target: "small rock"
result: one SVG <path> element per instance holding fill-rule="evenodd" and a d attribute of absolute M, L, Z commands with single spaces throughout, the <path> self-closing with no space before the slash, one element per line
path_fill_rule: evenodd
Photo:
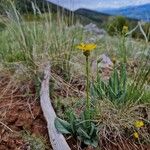
<path fill-rule="evenodd" d="M 97 69 L 101 69 L 110 68 L 110 70 L 113 66 L 113 64 L 111 60 L 106 54 L 103 54 L 99 56 L 98 59 L 94 60 L 92 64 L 92 67 L 94 71 L 97 71 Z"/>
<path fill-rule="evenodd" d="M 100 55 L 100 56 L 97 61 L 98 61 L 98 67 L 101 68 L 110 68 L 114 65 L 113 64 L 111 60 L 106 54 L 104 54 Z"/>
<path fill-rule="evenodd" d="M 103 79 L 105 80 L 109 79 L 110 76 L 112 71 L 113 65 L 112 61 L 111 60 L 106 54 L 103 54 L 99 56 L 98 59 L 93 61 L 92 64 L 92 71 L 95 76 L 97 73 L 97 72 L 101 71 Z"/>
<path fill-rule="evenodd" d="M 89 24 L 84 27 L 84 28 L 86 32 L 90 32 L 95 34 L 98 35 L 102 35 L 106 34 L 106 31 L 103 29 L 98 28 L 97 25 L 96 25 L 92 23 Z"/>
<path fill-rule="evenodd" d="M 83 28 L 85 32 L 92 34 L 90 37 L 86 37 L 88 38 L 84 40 L 88 43 L 92 43 L 90 42 L 94 43 L 99 39 L 104 38 L 102 37 L 108 33 L 103 29 L 98 28 L 100 27 L 96 27 L 98 26 L 92 23 L 91 23 L 87 25 Z"/>

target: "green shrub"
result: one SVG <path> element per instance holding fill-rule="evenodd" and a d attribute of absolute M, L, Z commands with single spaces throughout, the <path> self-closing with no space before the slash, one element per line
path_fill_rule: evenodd
<path fill-rule="evenodd" d="M 118 16 L 116 17 L 110 17 L 108 21 L 106 26 L 107 30 L 110 35 L 122 34 L 123 25 L 124 26 L 128 26 L 128 23 L 126 19 L 124 18 L 126 17 Z"/>
<path fill-rule="evenodd" d="M 131 30 L 135 28 L 137 26 L 138 22 L 136 20 L 126 19 L 126 18 L 122 16 L 118 16 L 116 17 L 110 17 L 108 20 L 107 24 L 105 26 L 107 31 L 111 36 L 115 35 L 119 35 L 117 34 L 121 35 L 122 33 L 123 26 L 126 26 L 130 28 L 128 29 L 132 29 Z M 137 27 L 131 34 L 131 35 L 133 38 L 137 38 L 144 39 L 145 38 L 139 27 Z M 146 36 L 149 41 L 150 39 L 150 23 L 144 23 L 143 25 L 142 23 L 142 28 L 145 33 Z"/>
<path fill-rule="evenodd" d="M 86 119 L 87 113 L 85 110 L 82 115 L 78 118 L 71 110 L 68 114 L 68 122 L 59 118 L 56 118 L 55 121 L 55 126 L 59 132 L 63 133 L 64 134 L 70 134 L 74 137 L 81 141 L 82 142 L 87 145 L 92 145 L 90 146 L 97 147 L 98 145 L 98 137 L 97 135 L 98 129 L 94 123 L 90 120 L 88 120 Z M 91 113 L 93 113 L 92 110 Z"/>
<path fill-rule="evenodd" d="M 98 97 L 102 99 L 104 98 L 108 98 L 110 100 L 115 103 L 120 103 L 124 102 L 126 94 L 126 84 L 127 80 L 126 73 L 126 66 L 124 63 L 121 68 L 121 70 L 119 73 L 116 68 L 114 69 L 113 73 L 108 82 L 103 81 L 98 75 L 97 80 L 93 85 L 95 93 L 97 96 Z"/>

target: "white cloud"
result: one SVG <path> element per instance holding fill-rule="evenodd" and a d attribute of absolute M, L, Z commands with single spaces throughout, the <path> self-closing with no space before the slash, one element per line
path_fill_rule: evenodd
<path fill-rule="evenodd" d="M 97 6 L 96 8 L 116 8 L 130 6 L 142 5 L 143 4 L 150 3 L 150 0 L 107 0 L 103 1 L 100 1 Z"/>
<path fill-rule="evenodd" d="M 139 5 L 143 4 L 150 3 L 150 0 L 47 0 L 49 1 L 60 5 L 66 8 L 74 10 L 74 9 L 83 8 L 93 9 L 102 8 L 116 8 L 128 6 L 133 5 Z"/>
<path fill-rule="evenodd" d="M 94 7 L 98 4 L 99 0 L 47 0 L 49 1 L 60 5 L 66 8 L 72 9 L 75 10 L 73 9 L 84 8 L 90 8 L 88 9 L 96 8 Z"/>

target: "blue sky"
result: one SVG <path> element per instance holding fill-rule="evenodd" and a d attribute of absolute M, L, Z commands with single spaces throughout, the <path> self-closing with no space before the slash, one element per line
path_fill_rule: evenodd
<path fill-rule="evenodd" d="M 66 8 L 73 10 L 80 8 L 99 9 L 98 8 L 102 9 L 109 8 L 116 8 L 128 6 L 133 5 L 139 5 L 143 4 L 150 3 L 150 0 L 47 0 L 49 1 L 60 5 Z"/>

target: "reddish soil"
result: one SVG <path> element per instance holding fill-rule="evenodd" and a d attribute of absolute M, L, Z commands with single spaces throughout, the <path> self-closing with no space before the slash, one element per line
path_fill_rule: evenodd
<path fill-rule="evenodd" d="M 48 146 L 47 150 L 51 149 L 48 143 L 49 142 L 47 129 L 45 120 L 44 119 L 41 108 L 40 107 L 39 101 L 35 96 L 35 89 L 33 84 L 31 81 L 25 82 L 21 84 L 16 84 L 11 81 L 9 77 L 0 76 L 0 150 L 29 150 L 29 144 L 21 135 L 22 131 L 28 131 L 31 135 L 35 135 L 37 137 L 43 137 L 47 142 Z M 101 145 L 103 150 L 142 150 L 140 146 L 139 147 L 128 142 L 129 141 L 124 141 L 122 145 L 122 143 L 118 142 L 118 144 L 107 143 L 103 141 L 102 141 Z M 71 146 L 71 150 L 77 150 L 77 142 L 71 138 L 67 140 L 70 146 Z M 150 150 L 150 146 L 146 146 L 143 150 Z M 87 149 L 87 147 L 83 149 L 86 150 L 95 150 L 89 147 Z"/>
<path fill-rule="evenodd" d="M 28 145 L 26 141 L 21 137 L 21 131 L 27 131 L 31 134 L 33 134 L 38 137 L 42 137 L 47 140 L 48 140 L 48 136 L 47 132 L 46 123 L 42 114 L 41 108 L 40 107 L 39 102 L 35 97 L 34 95 L 35 91 L 33 87 L 28 85 L 26 82 L 26 84 L 24 83 L 16 88 L 14 85 L 16 83 L 10 82 L 10 79 L 5 77 L 5 78 L 1 76 L 0 79 L 0 150 L 24 150 L 28 149 Z M 29 91 L 24 90 L 28 87 Z M 25 95 L 26 92 L 30 93 L 28 94 L 30 95 Z"/>

